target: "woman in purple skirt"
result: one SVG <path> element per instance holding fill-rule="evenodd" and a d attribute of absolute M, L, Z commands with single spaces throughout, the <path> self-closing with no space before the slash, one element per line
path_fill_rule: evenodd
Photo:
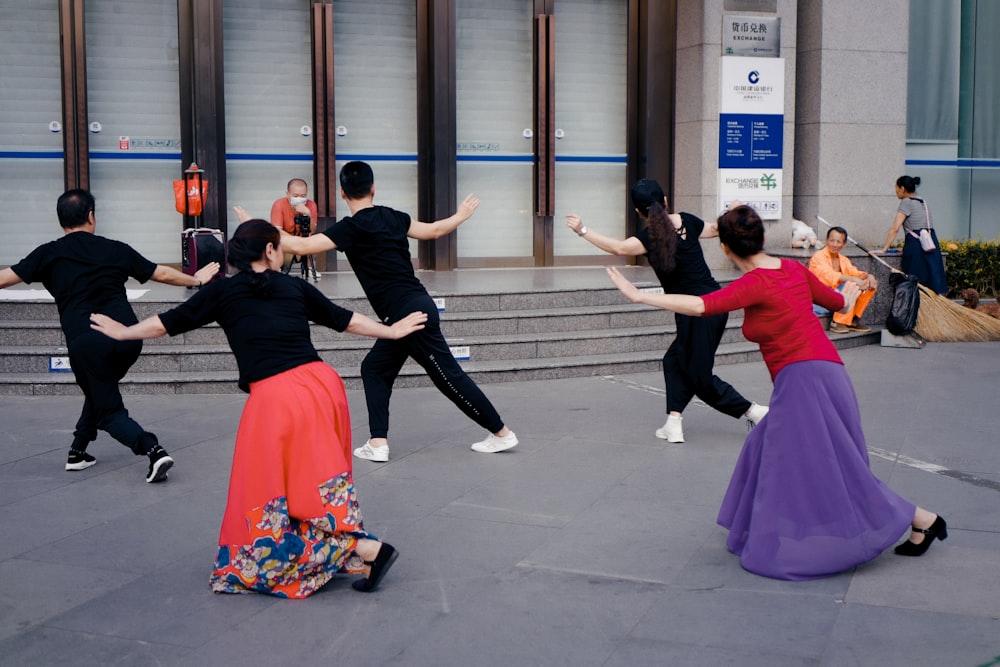
<path fill-rule="evenodd" d="M 849 283 L 840 294 L 824 285 L 797 261 L 772 257 L 763 252 L 764 227 L 757 213 L 749 206 L 735 206 L 718 219 L 719 236 L 726 256 L 745 274 L 725 288 L 701 297 L 671 294 L 657 295 L 640 292 L 614 268 L 607 269 L 612 279 L 629 300 L 695 316 L 709 316 L 742 308 L 745 312 L 743 332 L 747 339 L 758 343 L 774 384 L 769 413 L 746 438 L 717 520 L 730 531 L 726 544 L 749 572 L 780 579 L 804 580 L 833 575 L 873 559 L 910 529 L 910 539 L 895 548 L 897 554 L 916 557 L 926 552 L 933 540 L 947 538 L 946 520 L 905 500 L 874 476 L 870 468 L 857 399 L 840 357 L 811 310 L 814 302 L 832 311 L 848 312 L 859 294 L 857 286 Z"/>

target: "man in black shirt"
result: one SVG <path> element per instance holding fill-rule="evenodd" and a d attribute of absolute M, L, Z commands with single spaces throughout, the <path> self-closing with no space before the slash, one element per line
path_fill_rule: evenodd
<path fill-rule="evenodd" d="M 493 454 L 518 445 L 517 437 L 504 423 L 492 404 L 456 361 L 441 331 L 437 307 L 413 271 L 408 239 L 431 240 L 452 232 L 474 213 L 480 200 L 470 195 L 459 206 L 455 215 L 432 223 L 411 220 L 408 214 L 374 204 L 374 176 L 369 164 L 356 161 L 345 164 L 340 173 L 341 196 L 348 204 L 351 214 L 321 233 L 305 238 L 282 235 L 282 246 L 291 253 L 309 255 L 336 249 L 345 253 L 377 316 L 388 326 L 418 309 L 429 316 L 424 328 L 398 340 L 378 340 L 363 362 L 361 370 L 369 416 L 370 440 L 354 451 L 354 456 L 374 461 L 388 461 L 388 406 L 393 384 L 407 358 L 412 358 L 424 368 L 437 388 L 466 415 L 489 432 L 485 439 L 472 445 L 473 451 Z"/>
<path fill-rule="evenodd" d="M 72 370 L 85 398 L 67 460 L 66 470 L 83 470 L 95 464 L 97 460 L 85 451 L 89 443 L 96 439 L 98 429 L 103 430 L 136 453 L 150 458 L 146 482 L 164 481 L 174 461 L 159 444 L 155 435 L 146 431 L 127 414 L 118 384 L 138 358 L 142 348 L 141 341 L 116 341 L 90 328 L 90 313 L 101 313 L 132 325 L 138 321 L 127 299 L 124 285 L 129 276 L 143 283 L 149 280 L 180 286 L 199 286 L 218 272 L 219 263 L 210 263 L 191 276 L 167 266 L 158 265 L 145 258 L 128 245 L 95 235 L 95 199 L 87 190 L 72 189 L 59 196 L 56 212 L 65 236 L 38 247 L 14 266 L 0 270 L 0 289 L 19 283 L 41 282 L 55 299 L 67 345 Z"/>

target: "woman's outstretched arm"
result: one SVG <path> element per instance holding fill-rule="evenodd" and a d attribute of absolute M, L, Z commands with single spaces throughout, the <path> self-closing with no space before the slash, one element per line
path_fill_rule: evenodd
<path fill-rule="evenodd" d="M 631 236 L 623 240 L 616 239 L 599 233 L 588 228 L 582 237 L 589 242 L 606 253 L 618 256 L 638 256 L 646 254 L 647 250 L 638 238 Z M 566 218 L 566 226 L 579 236 L 584 227 L 581 217 L 575 214 L 568 214 Z"/>
<path fill-rule="evenodd" d="M 377 338 L 400 339 L 413 332 L 424 328 L 424 324 L 428 318 L 427 313 L 416 311 L 399 320 L 390 326 L 382 324 L 360 313 L 354 312 L 346 331 L 353 334 Z"/>
<path fill-rule="evenodd" d="M 704 301 L 701 297 L 679 294 L 654 294 L 643 292 L 637 288 L 614 267 L 608 267 L 607 272 L 612 281 L 631 303 L 641 303 L 677 313 L 692 316 L 702 316 L 705 311 Z"/>
<path fill-rule="evenodd" d="M 116 340 L 137 340 L 154 338 L 164 336 L 167 332 L 158 315 L 151 316 L 132 326 L 127 326 L 103 314 L 93 313 L 90 317 L 92 329 L 99 331 Z"/>

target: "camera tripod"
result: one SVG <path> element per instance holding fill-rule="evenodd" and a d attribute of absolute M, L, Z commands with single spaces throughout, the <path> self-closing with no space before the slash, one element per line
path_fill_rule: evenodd
<path fill-rule="evenodd" d="M 307 281 L 311 276 L 312 282 L 318 282 L 322 278 L 315 268 L 315 259 L 312 255 L 304 256 L 294 255 L 287 266 L 283 269 L 284 273 L 288 274 L 295 263 L 299 263 L 301 268 L 301 277 Z M 310 236 L 311 232 L 311 219 L 309 215 L 301 214 L 294 215 L 295 235 L 304 238 Z"/>
<path fill-rule="evenodd" d="M 321 276 L 316 269 L 314 256 L 308 255 L 299 256 L 295 254 L 291 259 L 286 267 L 282 268 L 284 273 L 289 274 L 293 266 L 297 263 L 300 265 L 301 275 L 302 279 L 308 280 L 311 278 L 313 282 L 320 282 Z"/>

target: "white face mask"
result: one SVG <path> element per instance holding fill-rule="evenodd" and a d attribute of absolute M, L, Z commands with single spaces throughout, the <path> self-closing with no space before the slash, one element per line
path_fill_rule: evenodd
<path fill-rule="evenodd" d="M 307 199 L 306 197 L 289 197 L 289 201 L 292 206 L 300 205 L 306 203 Z"/>

